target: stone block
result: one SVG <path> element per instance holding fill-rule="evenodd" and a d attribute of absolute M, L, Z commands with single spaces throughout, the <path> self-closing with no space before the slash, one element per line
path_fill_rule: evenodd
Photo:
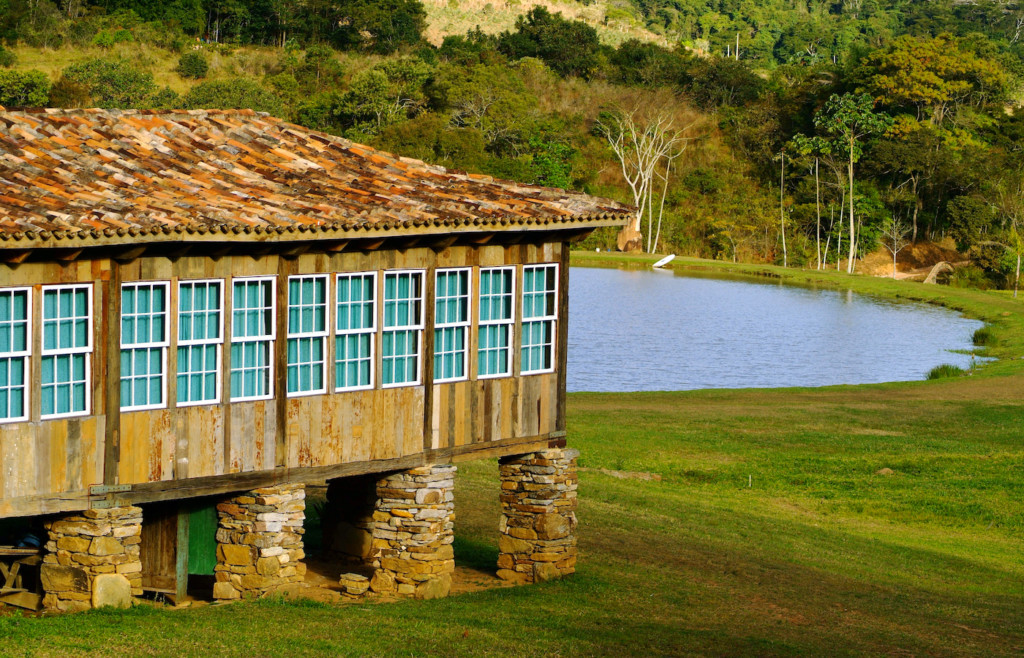
<path fill-rule="evenodd" d="M 245 566 L 253 564 L 255 560 L 256 550 L 251 546 L 247 545 L 220 543 L 217 547 L 217 556 L 218 562 L 239 566 Z"/>
<path fill-rule="evenodd" d="M 90 580 L 87 572 L 83 569 L 75 567 L 70 567 L 48 564 L 42 564 L 40 570 L 40 577 L 44 591 L 48 593 L 79 592 L 90 592 Z"/>
<path fill-rule="evenodd" d="M 109 607 L 122 608 L 127 608 L 131 606 L 132 596 L 132 588 L 128 579 L 122 575 L 116 574 L 102 574 L 96 576 L 93 581 L 91 602 L 93 608 Z"/>
<path fill-rule="evenodd" d="M 442 598 L 448 596 L 451 588 L 451 575 L 445 574 L 438 577 L 432 578 L 423 582 L 416 587 L 413 596 L 417 599 L 429 599 Z"/>
<path fill-rule="evenodd" d="M 120 554 L 124 554 L 124 546 L 121 541 L 113 537 L 106 536 L 94 537 L 88 551 L 90 555 L 99 556 L 107 556 Z"/>
<path fill-rule="evenodd" d="M 215 582 L 213 590 L 213 598 L 219 600 L 226 600 L 239 599 L 241 595 L 238 589 L 237 589 L 229 582 Z"/>
<path fill-rule="evenodd" d="M 78 536 L 63 536 L 56 540 L 56 547 L 60 556 L 60 551 L 78 552 L 82 553 L 88 551 L 91 541 L 90 539 Z"/>

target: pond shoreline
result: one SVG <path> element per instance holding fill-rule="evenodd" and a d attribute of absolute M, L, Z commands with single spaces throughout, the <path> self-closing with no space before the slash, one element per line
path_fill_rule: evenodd
<path fill-rule="evenodd" d="M 993 359 L 986 362 L 979 362 L 973 372 L 977 374 L 1006 374 L 1024 369 L 1024 298 L 1013 299 L 1009 291 L 984 291 L 908 281 L 823 270 L 807 270 L 770 265 L 742 264 L 677 256 L 666 270 L 725 275 L 729 278 L 742 278 L 763 283 L 767 280 L 789 285 L 837 290 L 850 290 L 856 293 L 903 301 L 920 302 L 942 306 L 961 313 L 966 317 L 985 322 L 988 345 L 977 345 L 978 356 Z M 605 252 L 572 251 L 570 260 L 571 266 L 634 269 L 648 269 L 665 254 L 628 254 Z"/>

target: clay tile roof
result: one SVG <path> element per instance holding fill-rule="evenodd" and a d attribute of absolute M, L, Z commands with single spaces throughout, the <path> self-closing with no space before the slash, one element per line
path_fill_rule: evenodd
<path fill-rule="evenodd" d="M 369 231 L 436 233 L 458 230 L 540 230 L 557 223 L 590 226 L 623 224 L 633 210 L 613 201 L 565 191 L 496 180 L 485 176 L 462 174 L 306 129 L 254 111 L 36 110 L 6 111 L 0 106 L 0 248 L 24 241 L 47 247 L 51 241 L 96 242 L 209 239 L 210 234 L 242 239 L 255 234 L 264 240 L 307 240 L 333 233 Z"/>

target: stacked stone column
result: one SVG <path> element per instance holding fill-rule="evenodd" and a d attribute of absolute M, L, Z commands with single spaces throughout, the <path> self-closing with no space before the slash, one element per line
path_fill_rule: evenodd
<path fill-rule="evenodd" d="M 254 598 L 286 585 L 304 581 L 305 571 L 303 541 L 305 510 L 305 491 L 303 483 L 262 488 L 229 499 L 217 506 L 219 525 L 217 533 L 217 563 L 215 571 L 214 599 Z"/>
<path fill-rule="evenodd" d="M 577 475 L 576 462 L 579 452 L 571 449 L 552 449 L 544 451 L 503 458 L 499 463 L 502 490 L 500 498 L 502 509 L 499 540 L 498 577 L 517 583 L 541 582 L 563 577 L 574 572 L 577 558 L 576 535 Z"/>
<path fill-rule="evenodd" d="M 142 511 L 138 506 L 104 509 L 93 509 L 47 522 L 45 526 L 49 536 L 40 572 L 44 593 L 43 604 L 45 608 L 63 611 L 75 611 L 109 605 L 124 607 L 130 605 L 131 597 L 142 595 L 140 550 Z"/>
<path fill-rule="evenodd" d="M 454 537 L 454 478 L 457 467 L 449 464 L 420 467 L 386 476 L 377 482 L 377 499 L 372 531 L 372 555 L 375 572 L 369 587 L 378 593 L 390 593 L 418 598 L 434 598 L 448 596 L 454 566 L 453 543 Z"/>

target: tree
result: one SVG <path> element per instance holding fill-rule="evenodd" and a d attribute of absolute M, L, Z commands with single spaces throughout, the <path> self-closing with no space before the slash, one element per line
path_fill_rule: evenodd
<path fill-rule="evenodd" d="M 816 250 L 817 254 L 816 269 L 820 270 L 823 266 L 821 244 L 821 202 L 819 168 L 819 163 L 821 156 L 831 154 L 831 146 L 828 141 L 818 136 L 808 137 L 798 132 L 791 141 L 794 151 L 803 156 L 811 156 L 813 160 L 813 168 L 815 180 L 816 237 Z"/>
<path fill-rule="evenodd" d="M 401 48 L 419 43 L 426 24 L 426 12 L 420 0 L 340 0 L 335 11 L 333 39 L 336 45 L 344 49 L 358 47 L 371 52 L 384 55 L 393 53 Z"/>
<path fill-rule="evenodd" d="M 656 177 L 663 181 L 662 199 L 660 204 L 657 231 L 660 231 L 671 165 L 685 150 L 687 140 L 683 134 L 689 126 L 677 128 L 670 103 L 646 104 L 638 102 L 628 109 L 618 108 L 610 112 L 603 112 L 596 125 L 598 133 L 605 137 L 619 162 L 624 179 L 629 187 L 638 210 L 635 221 L 620 233 L 619 248 L 624 251 L 642 241 L 641 232 L 643 218 L 647 216 L 648 230 L 647 251 L 652 252 L 654 182 Z M 659 173 L 659 166 L 665 169 Z"/>
<path fill-rule="evenodd" d="M 860 159 L 863 153 L 861 140 L 870 135 L 885 132 L 892 124 L 891 117 L 874 111 L 874 102 L 869 94 L 856 95 L 848 93 L 843 95 L 833 94 L 814 118 L 815 125 L 834 138 L 837 147 L 845 153 L 848 159 L 849 199 L 849 253 L 847 271 L 852 274 L 854 267 L 854 259 L 856 255 L 856 225 L 854 217 L 854 166 Z"/>
<path fill-rule="evenodd" d="M 902 250 L 910 243 L 906 238 L 911 229 L 894 215 L 890 215 L 881 228 L 882 244 L 892 254 L 893 262 L 892 278 L 895 279 L 897 270 L 897 255 Z"/>
<path fill-rule="evenodd" d="M 968 50 L 961 49 L 959 41 L 947 33 L 934 38 L 899 37 L 883 48 L 872 53 L 865 59 L 861 73 L 865 88 L 882 104 L 898 108 L 914 108 L 918 122 L 929 118 L 936 126 L 943 123 L 950 109 L 968 101 L 999 100 L 1006 94 L 1009 79 L 999 62 L 979 57 Z"/>
<path fill-rule="evenodd" d="M 599 61 L 600 43 L 595 29 L 583 22 L 564 19 L 560 13 L 551 14 L 545 7 L 535 6 L 527 14 L 516 18 L 516 31 L 501 34 L 498 41 L 499 50 L 513 60 L 529 57 L 537 57 L 560 75 L 588 78 L 596 71 Z"/>

